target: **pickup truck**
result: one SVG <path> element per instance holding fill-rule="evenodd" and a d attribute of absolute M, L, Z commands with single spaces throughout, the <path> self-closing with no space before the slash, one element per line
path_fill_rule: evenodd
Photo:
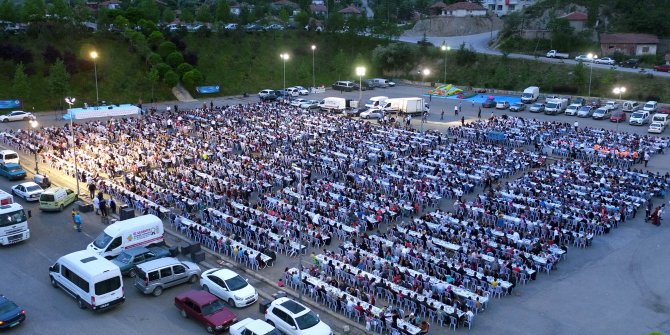
<path fill-rule="evenodd" d="M 551 51 L 547 52 L 546 57 L 549 58 L 567 59 L 569 58 L 569 54 L 567 53 L 560 53 L 556 50 L 549 50 Z"/>

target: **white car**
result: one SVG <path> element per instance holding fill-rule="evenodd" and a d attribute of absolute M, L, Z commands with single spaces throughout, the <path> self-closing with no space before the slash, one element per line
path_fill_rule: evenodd
<path fill-rule="evenodd" d="M 609 57 L 602 57 L 604 58 L 599 58 L 594 60 L 594 61 L 596 64 L 600 64 L 615 65 L 616 63 L 617 62 L 613 59 Z"/>
<path fill-rule="evenodd" d="M 294 88 L 298 90 L 299 95 L 308 95 L 309 93 L 309 91 L 305 88 L 301 86 L 294 86 Z"/>
<path fill-rule="evenodd" d="M 604 107 L 607 108 L 612 111 L 619 109 L 619 104 L 615 101 L 607 101 Z"/>
<path fill-rule="evenodd" d="M 19 111 L 13 111 L 9 113 L 10 114 L 0 116 L 0 121 L 2 122 L 17 121 L 22 121 L 20 120 L 27 121 L 34 120 L 36 119 L 34 115 L 33 114 L 29 112 Z"/>
<path fill-rule="evenodd" d="M 200 286 L 205 290 L 225 301 L 231 306 L 240 307 L 245 307 L 255 303 L 258 299 L 258 293 L 247 281 L 236 273 L 228 269 L 219 269 L 215 268 L 202 272 L 200 280 Z"/>
<path fill-rule="evenodd" d="M 290 105 L 297 107 L 299 107 L 304 103 L 308 101 L 305 99 L 299 98 L 291 101 Z"/>
<path fill-rule="evenodd" d="M 510 107 L 510 103 L 507 101 L 498 101 L 496 104 L 495 108 L 498 109 L 503 109 L 501 110 L 508 109 Z"/>
<path fill-rule="evenodd" d="M 286 89 L 287 94 L 292 97 L 296 97 L 299 96 L 299 90 L 297 88 L 293 87 L 290 87 Z"/>
<path fill-rule="evenodd" d="M 306 101 L 302 103 L 299 107 L 302 109 L 315 109 L 319 108 L 319 100 L 306 100 Z"/>
<path fill-rule="evenodd" d="M 654 122 L 650 124 L 648 131 L 650 133 L 654 133 L 658 134 L 663 133 L 663 132 L 665 128 L 666 127 L 664 123 L 660 122 Z"/>
<path fill-rule="evenodd" d="M 281 335 L 281 333 L 274 327 L 262 320 L 254 319 L 250 318 L 246 318 L 230 326 L 229 331 L 230 335 Z"/>
<path fill-rule="evenodd" d="M 40 196 L 44 190 L 39 185 L 34 182 L 26 182 L 13 186 L 11 189 L 12 194 L 16 195 L 22 198 L 27 201 L 35 201 L 39 200 Z"/>
<path fill-rule="evenodd" d="M 575 57 L 575 61 L 580 62 L 593 62 L 593 58 L 589 58 L 588 55 L 579 55 Z"/>
<path fill-rule="evenodd" d="M 378 119 L 383 118 L 384 114 L 383 110 L 379 109 L 369 109 L 360 113 L 360 118 L 365 119 Z"/>
<path fill-rule="evenodd" d="M 391 81 L 387 81 L 389 82 L 387 83 L 389 87 L 395 87 L 396 85 L 396 83 Z"/>
<path fill-rule="evenodd" d="M 307 307 L 291 299 L 284 297 L 275 300 L 271 303 L 266 312 L 265 317 L 266 322 L 274 326 L 283 333 L 289 335 L 333 335 L 331 328 L 321 320 L 317 314 Z"/>
<path fill-rule="evenodd" d="M 568 106 L 565 112 L 566 115 L 574 116 L 578 114 L 577 113 L 579 109 L 582 106 L 579 104 L 572 104 Z"/>
<path fill-rule="evenodd" d="M 649 122 L 649 112 L 645 111 L 636 111 L 634 112 L 633 112 L 629 120 L 629 124 L 632 125 L 643 125 Z"/>

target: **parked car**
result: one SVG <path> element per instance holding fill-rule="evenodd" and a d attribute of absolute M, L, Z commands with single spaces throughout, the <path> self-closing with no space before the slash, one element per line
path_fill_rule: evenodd
<path fill-rule="evenodd" d="M 659 65 L 654 67 L 654 70 L 660 72 L 670 72 L 670 64 L 665 64 L 663 65 Z"/>
<path fill-rule="evenodd" d="M 639 66 L 639 60 L 635 59 L 630 59 L 625 61 L 624 61 L 619 64 L 620 67 L 633 68 L 638 68 Z"/>
<path fill-rule="evenodd" d="M 665 123 L 659 122 L 654 122 L 652 123 L 651 123 L 648 129 L 649 134 L 650 133 L 654 133 L 659 134 L 664 132 L 666 126 Z"/>
<path fill-rule="evenodd" d="M 589 101 L 589 105 L 595 108 L 598 108 L 602 106 L 602 101 L 599 99 L 592 99 Z"/>
<path fill-rule="evenodd" d="M 196 290 L 188 290 L 177 295 L 174 299 L 174 303 L 183 318 L 191 318 L 199 322 L 205 326 L 208 333 L 221 333 L 228 329 L 233 324 L 237 322 L 236 315 L 225 307 L 225 303 L 215 296 L 208 292 Z"/>
<path fill-rule="evenodd" d="M 135 266 L 139 264 L 161 258 L 170 256 L 169 250 L 158 247 L 135 247 L 137 248 L 126 249 L 114 258 L 111 261 L 120 268 L 122 274 L 134 278 L 137 273 Z"/>
<path fill-rule="evenodd" d="M 36 119 L 34 115 L 33 114 L 29 112 L 19 111 L 13 111 L 8 114 L 4 115 L 0 115 L 0 122 L 19 121 L 27 121 L 34 120 Z"/>
<path fill-rule="evenodd" d="M 134 285 L 138 290 L 144 294 L 152 294 L 159 297 L 165 289 L 187 282 L 194 283 L 198 280 L 201 270 L 197 264 L 186 261 L 181 261 L 172 257 L 166 257 L 136 265 L 136 271 L 137 275 L 135 279 Z"/>
<path fill-rule="evenodd" d="M 648 101 L 643 105 L 642 110 L 647 111 L 650 113 L 654 113 L 657 110 L 658 106 L 658 102 L 656 101 Z"/>
<path fill-rule="evenodd" d="M 264 28 L 263 26 L 256 24 L 251 23 L 244 26 L 244 30 L 247 32 L 265 31 L 265 26 Z"/>
<path fill-rule="evenodd" d="M 588 55 L 579 55 L 575 57 L 575 61 L 582 62 L 592 62 L 593 60 L 593 58 L 589 58 Z"/>
<path fill-rule="evenodd" d="M 539 102 L 535 102 L 529 109 L 529 111 L 532 113 L 543 113 L 545 108 L 545 107 L 544 103 Z"/>
<path fill-rule="evenodd" d="M 40 210 L 47 211 L 61 211 L 67 206 L 75 202 L 78 198 L 78 194 L 72 190 L 68 188 L 60 187 L 51 187 L 41 193 L 39 200 L 39 206 Z"/>
<path fill-rule="evenodd" d="M 496 106 L 496 102 L 495 99 L 487 99 L 483 104 L 482 102 L 482 107 L 487 108 L 494 108 Z"/>
<path fill-rule="evenodd" d="M 366 106 L 364 106 L 359 108 L 345 109 L 343 113 L 347 116 L 360 116 L 360 114 L 369 110 L 370 108 Z"/>
<path fill-rule="evenodd" d="M 308 101 L 308 100 L 301 98 L 297 98 L 299 99 L 295 99 L 290 102 L 290 105 L 295 107 L 299 107 L 304 103 Z"/>
<path fill-rule="evenodd" d="M 303 109 L 318 109 L 319 107 L 319 100 L 308 100 L 304 102 L 299 106 L 299 107 Z"/>
<path fill-rule="evenodd" d="M 250 318 L 246 318 L 230 326 L 229 331 L 230 335 L 282 335 L 275 327 L 270 325 L 266 322 L 262 320 L 254 319 Z"/>
<path fill-rule="evenodd" d="M 229 30 L 236 30 L 238 28 L 238 24 L 236 23 L 229 23 L 224 26 L 224 29 Z"/>
<path fill-rule="evenodd" d="M 636 111 L 641 108 L 641 106 L 639 102 L 635 101 L 625 101 L 622 106 L 622 110 L 625 112 L 632 112 Z"/>
<path fill-rule="evenodd" d="M 498 101 L 495 108 L 497 109 L 504 110 L 509 108 L 510 106 L 509 102 L 507 101 Z"/>
<path fill-rule="evenodd" d="M 13 163 L 7 163 L 3 164 L 0 164 L 0 176 L 4 177 L 10 180 L 17 180 L 24 179 L 27 175 L 25 171 L 21 167 L 19 164 Z"/>
<path fill-rule="evenodd" d="M 649 121 L 649 112 L 641 110 L 639 110 L 632 113 L 630 118 L 629 120 L 629 124 L 632 125 L 643 125 L 648 123 Z"/>
<path fill-rule="evenodd" d="M 615 101 L 609 100 L 611 101 L 607 101 L 604 107 L 605 107 L 612 111 L 619 109 L 619 103 L 618 103 Z"/>
<path fill-rule="evenodd" d="M 576 97 L 572 102 L 572 104 L 577 104 L 581 106 L 585 104 L 586 104 L 586 99 L 582 97 Z"/>
<path fill-rule="evenodd" d="M 340 91 L 350 92 L 352 91 L 359 90 L 359 85 L 351 81 L 337 81 L 332 85 L 332 89 Z"/>
<path fill-rule="evenodd" d="M 270 30 L 283 30 L 285 29 L 283 25 L 277 23 L 273 23 L 265 27 L 265 29 Z"/>
<path fill-rule="evenodd" d="M 278 98 L 277 97 L 274 90 L 270 89 L 263 89 L 265 90 L 261 90 L 258 94 L 259 98 L 263 101 L 268 101 L 275 100 Z"/>
<path fill-rule="evenodd" d="M 0 295 L 0 330 L 4 330 L 16 327 L 17 326 L 24 322 L 26 318 L 25 311 L 12 301 L 7 298 L 3 295 Z"/>
<path fill-rule="evenodd" d="M 664 106 L 658 106 L 658 108 L 656 112 L 659 113 L 666 114 L 670 114 L 670 106 L 666 105 L 662 105 Z"/>
<path fill-rule="evenodd" d="M 571 104 L 566 108 L 565 113 L 566 115 L 573 116 L 577 115 L 577 113 L 579 109 L 581 106 L 581 104 Z"/>
<path fill-rule="evenodd" d="M 600 64 L 615 65 L 616 63 L 617 62 L 613 59 L 609 57 L 602 57 L 604 58 L 599 58 L 594 61 L 596 64 Z"/>
<path fill-rule="evenodd" d="M 231 270 L 227 269 L 219 269 L 215 268 L 203 272 L 200 277 L 200 285 L 204 290 L 213 294 L 223 300 L 227 302 L 230 307 L 245 307 L 255 303 L 258 299 L 258 293 L 255 288 L 248 283 L 248 280 L 243 278 Z"/>
<path fill-rule="evenodd" d="M 525 110 L 526 106 L 526 105 L 520 102 L 512 104 L 509 108 L 509 110 L 515 112 L 520 112 Z"/>
<path fill-rule="evenodd" d="M 33 182 L 27 182 L 16 185 L 14 185 L 11 189 L 12 194 L 16 195 L 22 198 L 27 201 L 38 201 L 41 194 L 45 191 L 37 183 Z"/>
<path fill-rule="evenodd" d="M 614 111 L 610 117 L 610 121 L 615 123 L 624 122 L 626 121 L 626 113 L 622 111 Z"/>
<path fill-rule="evenodd" d="M 611 117 L 611 110 L 605 107 L 600 107 L 593 112 L 592 117 L 593 119 L 598 120 L 607 119 L 607 118 Z"/>
<path fill-rule="evenodd" d="M 309 90 L 301 86 L 294 86 L 293 88 L 297 89 L 299 94 L 300 95 L 304 96 L 309 94 Z"/>
<path fill-rule="evenodd" d="M 290 87 L 285 90 L 286 91 L 288 96 L 292 97 L 296 97 L 300 95 L 298 89 L 294 87 Z"/>
<path fill-rule="evenodd" d="M 383 117 L 384 115 L 384 111 L 380 109 L 376 108 L 372 109 L 368 109 L 360 113 L 360 118 L 363 119 L 370 119 L 374 118 L 375 119 L 379 119 Z"/>
<path fill-rule="evenodd" d="M 595 108 L 591 106 L 583 106 L 581 107 L 580 107 L 577 113 L 577 116 L 580 117 L 591 117 L 593 114 Z"/>
<path fill-rule="evenodd" d="M 285 297 L 273 301 L 268 308 L 265 314 L 265 320 L 270 324 L 286 335 L 331 335 L 332 331 L 330 327 L 321 320 L 317 314 L 307 307 L 289 298 Z"/>

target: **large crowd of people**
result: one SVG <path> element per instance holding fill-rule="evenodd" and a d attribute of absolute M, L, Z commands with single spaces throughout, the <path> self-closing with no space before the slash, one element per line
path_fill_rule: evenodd
<path fill-rule="evenodd" d="M 310 264 L 300 269 L 285 269 L 286 283 L 373 330 L 411 334 L 426 333 L 430 323 L 453 327 L 472 326 L 475 315 L 484 310 L 494 297 L 501 297 L 556 267 L 570 247 L 588 247 L 594 239 L 629 219 L 654 196 L 665 196 L 670 176 L 636 170 L 633 166 L 645 156 L 664 152 L 668 139 L 512 117 L 495 117 L 440 131 L 419 132 L 391 125 L 377 125 L 340 116 L 302 110 L 276 101 L 200 109 L 145 113 L 138 117 L 89 121 L 69 126 L 3 132 L 0 139 L 22 151 L 40 148 L 41 160 L 52 168 L 72 176 L 143 213 L 155 214 L 170 221 L 176 231 L 258 271 L 276 263 L 279 257 L 289 257 L 314 250 Z M 559 161 L 546 165 L 547 154 L 559 155 Z M 75 176 L 75 157 L 79 174 Z"/>

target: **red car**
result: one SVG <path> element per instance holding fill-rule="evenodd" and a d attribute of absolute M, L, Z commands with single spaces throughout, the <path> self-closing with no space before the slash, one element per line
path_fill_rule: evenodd
<path fill-rule="evenodd" d="M 664 65 L 655 66 L 654 69 L 655 71 L 664 72 L 670 72 L 670 65 L 666 64 Z"/>
<path fill-rule="evenodd" d="M 670 106 L 665 105 L 663 106 L 659 106 L 656 112 L 657 113 L 670 114 Z"/>
<path fill-rule="evenodd" d="M 207 291 L 195 290 L 191 290 L 178 294 L 175 298 L 175 306 L 180 310 L 180 314 L 185 318 L 189 317 L 205 325 L 206 329 L 209 333 L 221 333 L 228 329 L 233 324 L 237 322 L 236 315 L 226 308 L 224 302 L 217 297 Z"/>
<path fill-rule="evenodd" d="M 627 121 L 626 120 L 626 113 L 622 111 L 614 111 L 610 117 L 610 121 L 618 123 Z"/>

